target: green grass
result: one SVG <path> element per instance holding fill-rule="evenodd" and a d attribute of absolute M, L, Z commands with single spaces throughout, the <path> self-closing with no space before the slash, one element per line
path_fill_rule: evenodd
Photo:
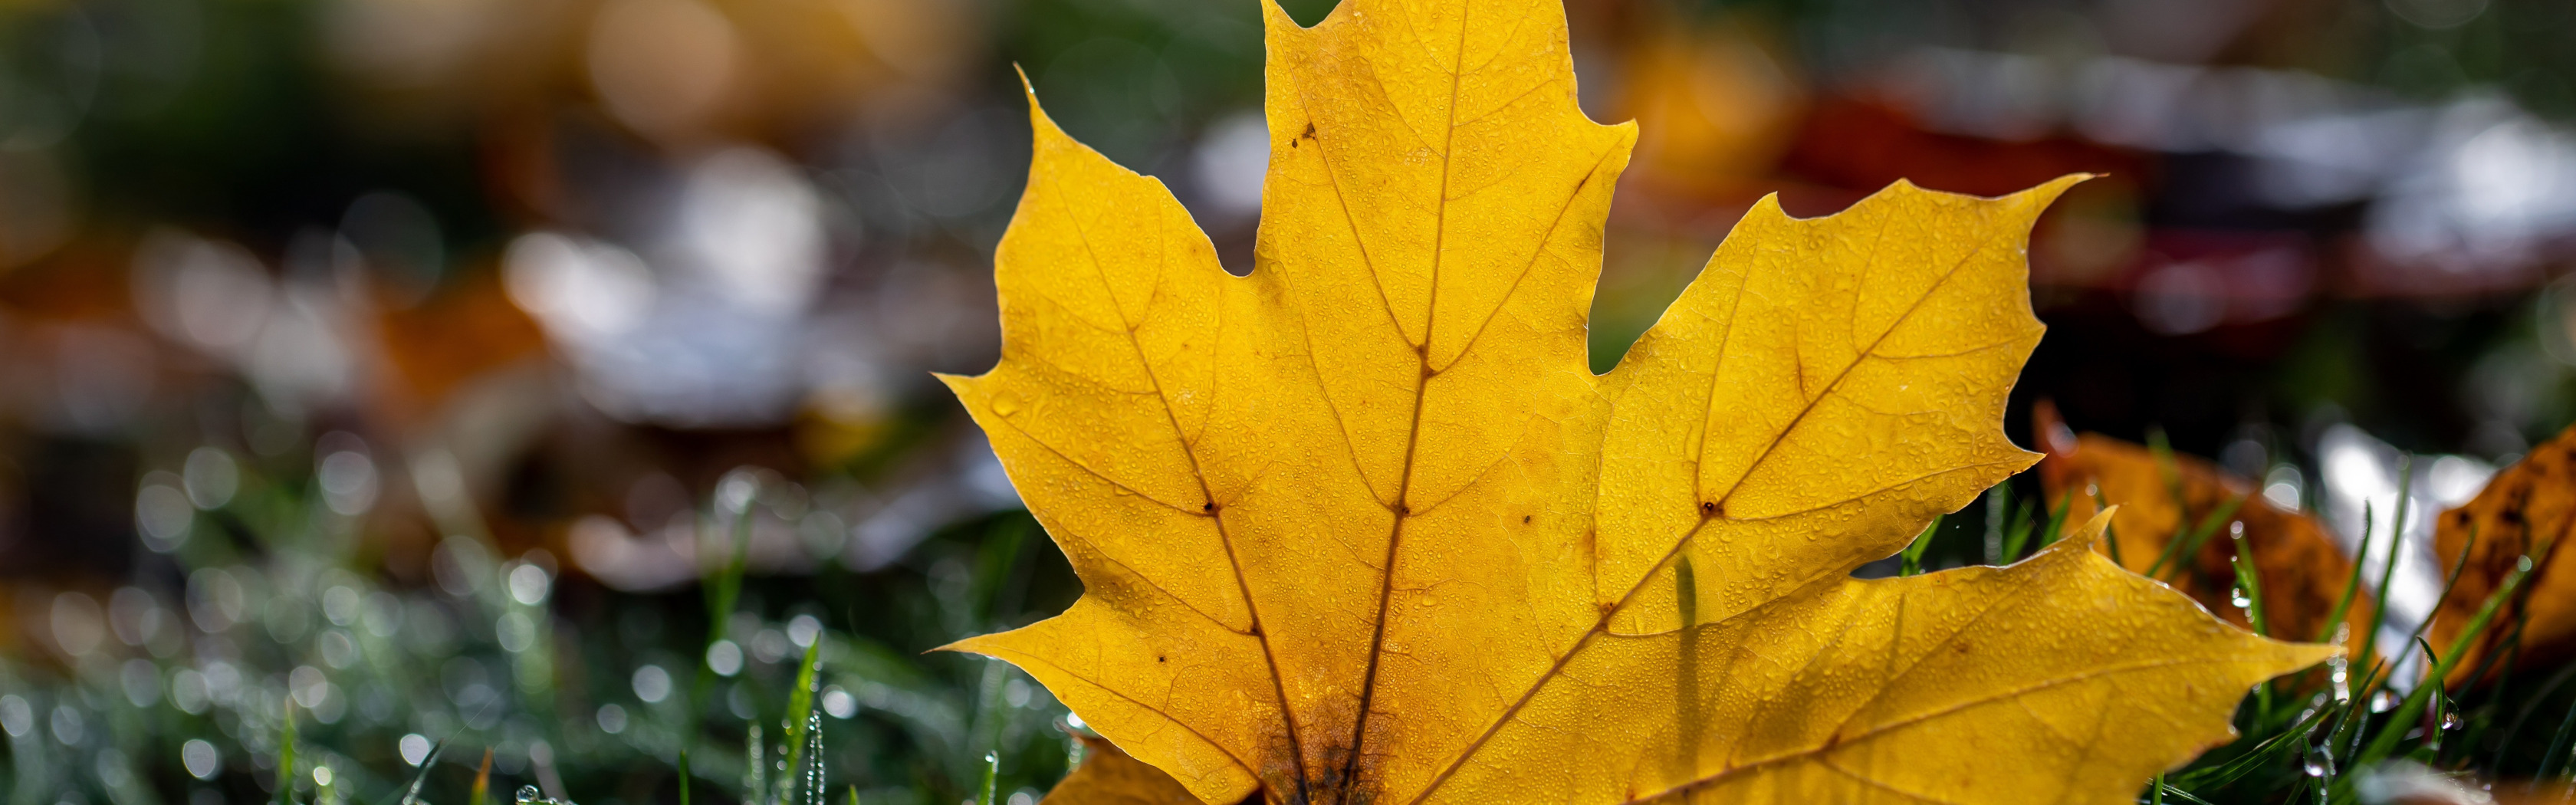
<path fill-rule="evenodd" d="M 82 656 L 0 658 L 0 727 L 6 727 L 6 805 L 316 802 L 487 803 L 495 790 L 597 805 L 706 801 L 821 805 L 825 801 L 1001 805 L 1050 787 L 1079 753 L 1063 732 L 1066 710 L 1017 670 L 999 662 L 926 650 L 967 635 L 1021 625 L 1067 606 L 1080 589 L 1060 556 L 1025 513 L 1000 513 L 946 528 L 893 567 L 860 575 L 830 564 L 810 578 L 753 575 L 746 557 L 754 523 L 782 516 L 737 486 L 703 505 L 705 573 L 699 584 L 649 596 L 618 593 L 556 571 L 549 556 L 506 556 L 475 528 L 451 528 L 429 568 L 401 573 L 362 549 L 353 523 L 319 506 L 306 479 L 282 473 L 249 477 L 235 501 L 205 514 L 177 552 L 146 556 L 98 649 Z M 2576 743 L 2576 671 L 2511 675 L 2491 663 L 2491 684 L 2473 691 L 2422 685 L 2399 697 L 2381 672 L 2336 666 L 2330 684 L 2280 680 L 2255 689 L 2235 717 L 2240 736 L 2139 791 L 2142 803 L 2358 803 L 2361 780 L 2400 764 L 2477 781 L 2565 777 Z M 1907 574 L 1972 563 L 2011 563 L 2056 541 L 2068 526 L 2065 506 L 2045 507 L 2026 477 L 1931 525 L 1892 563 Z M 2522 624 L 2498 614 L 2523 589 L 2518 576 L 2488 601 L 2466 636 L 2440 647 L 2413 635 L 2384 664 L 2426 651 L 2439 678 L 2485 630 L 2504 629 L 2500 655 L 2518 654 Z M 2263 584 L 2245 544 L 2227 525 L 2237 500 L 2220 511 L 2189 513 L 2191 543 L 2229 533 L 2240 592 L 2258 601 Z M 2348 610 L 2370 569 L 2385 577 L 2388 537 L 2373 533 L 2337 607 Z M 218 751 L 201 779 L 185 760 L 197 741 Z M 2187 570 L 2188 544 L 2158 561 Z"/>
<path fill-rule="evenodd" d="M 1017 627 L 1070 604 L 1080 587 L 1025 513 L 1001 512 L 942 529 L 893 566 L 860 575 L 827 561 L 813 577 L 747 574 L 744 549 L 753 520 L 782 516 L 755 498 L 734 507 L 704 503 L 700 518 L 717 525 L 705 583 L 654 595 L 623 594 L 561 572 L 541 553 L 506 558 L 488 537 L 460 527 L 407 582 L 360 546 L 355 523 L 322 507 L 309 478 L 246 471 L 243 494 L 198 518 L 187 541 L 171 554 L 145 554 L 122 596 L 93 595 L 98 609 L 152 613 L 131 646 L 111 627 L 85 656 L 0 656 L 0 793 L 9 805 L 169 805 L 220 802 L 478 803 L 526 789 L 586 805 L 694 801 L 820 803 L 833 791 L 870 803 L 947 803 L 1045 790 L 1068 769 L 1063 707 L 1014 668 L 978 657 L 926 651 L 964 635 Z M 202 779 L 184 761 L 194 741 L 219 754 Z M 739 661 L 721 670 L 707 660 L 720 643 Z"/>

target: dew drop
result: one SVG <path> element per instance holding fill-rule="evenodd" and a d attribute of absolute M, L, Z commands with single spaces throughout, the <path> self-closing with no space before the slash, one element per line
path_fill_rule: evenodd
<path fill-rule="evenodd" d="M 1014 416 L 1020 409 L 1019 399 L 1012 395 L 1004 394 L 995 396 L 992 403 L 992 409 L 998 414 L 1005 417 Z"/>
<path fill-rule="evenodd" d="M 532 805 L 541 799 L 541 794 L 538 788 L 532 785 L 524 785 L 518 789 L 515 796 L 516 802 L 520 805 Z"/>

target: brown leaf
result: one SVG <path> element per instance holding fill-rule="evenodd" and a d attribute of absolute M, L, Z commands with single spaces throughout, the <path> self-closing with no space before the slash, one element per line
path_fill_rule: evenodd
<path fill-rule="evenodd" d="M 2250 627 L 2249 613 L 2233 604 L 2235 546 L 2230 538 L 2232 524 L 2242 524 L 2258 572 L 2269 633 L 2288 639 L 2333 638 L 2326 623 L 2351 578 L 2352 563 L 2321 523 L 2308 514 L 2279 507 L 2257 493 L 2257 485 L 2196 456 L 2173 455 L 2169 465 L 2147 447 L 2092 433 L 2076 435 L 2061 421 L 2053 405 L 2043 400 L 2034 410 L 2034 434 L 2049 453 L 2038 466 L 2050 510 L 2067 504 L 2066 523 L 2082 522 L 2105 504 L 2120 507 L 2114 515 L 2115 559 L 2127 569 L 2152 576 L 2182 591 L 2230 623 Z M 2345 616 L 2348 648 L 2356 650 L 2371 626 L 2372 598 L 2366 589 L 2357 593 Z M 2202 537 L 2194 555 L 2164 557 L 2177 535 Z M 2241 497 L 2231 518 L 2200 534 L 2186 534 Z M 2112 539 L 2097 550 L 2113 552 Z"/>
<path fill-rule="evenodd" d="M 1076 734 L 1085 746 L 1084 760 L 1042 799 L 1039 805 L 1198 805 L 1199 800 L 1183 786 L 1161 770 L 1132 758 L 1106 739 L 1097 736 Z"/>
<path fill-rule="evenodd" d="M 2477 611 L 2525 555 L 2535 564 L 2519 598 L 2500 609 L 2491 627 L 2454 666 L 2448 681 L 2458 686 L 2490 664 L 2486 655 L 2504 642 L 2518 623 L 2522 629 L 2518 665 L 2527 667 L 2558 662 L 2576 654 L 2576 566 L 2576 554 L 2555 549 L 2576 525 L 2576 427 L 2532 449 L 2524 459 L 2498 473 L 2472 501 L 2443 513 L 2436 522 L 2435 551 L 2447 571 L 2467 544 L 2467 563 L 2451 593 L 2436 607 L 2428 639 L 2437 650 L 2448 651 Z"/>

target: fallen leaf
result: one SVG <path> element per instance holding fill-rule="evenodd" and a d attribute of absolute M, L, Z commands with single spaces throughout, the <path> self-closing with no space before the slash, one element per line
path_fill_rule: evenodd
<path fill-rule="evenodd" d="M 2054 406 L 2044 401 L 2035 407 L 2033 432 L 2048 454 L 2038 465 L 2049 511 L 2065 505 L 2068 523 L 2090 519 L 2103 503 L 2120 508 L 2112 523 L 2121 566 L 2168 583 L 2235 626 L 2251 628 L 2249 612 L 2236 605 L 2231 526 L 2240 525 L 2257 571 L 2269 633 L 2301 640 L 2330 639 L 2336 632 L 2328 623 L 2352 579 L 2352 562 L 2322 523 L 2309 514 L 2277 506 L 2259 493 L 2258 485 L 2200 458 L 2177 454 L 2161 459 L 2148 447 L 2092 433 L 2076 434 L 2060 420 Z M 2346 649 L 2356 651 L 2370 633 L 2374 598 L 2366 589 L 2356 590 L 2343 616 Z M 2374 544 L 2374 556 L 2384 556 L 2385 539 Z"/>
<path fill-rule="evenodd" d="M 1652 798 L 2125 802 L 2151 776 L 2230 736 L 2229 714 L 2251 685 L 2333 653 L 2254 637 L 2214 620 L 2184 597 L 2070 548 L 2013 567 L 1860 582 L 1849 571 L 1900 549 L 1924 524 L 2035 461 L 2000 431 L 2007 390 L 2042 331 L 2029 309 L 2023 253 L 2031 221 L 2075 176 L 1997 200 L 1932 193 L 1901 183 L 1826 219 L 1791 219 L 1769 198 L 1749 211 L 1700 276 L 1609 376 L 1587 371 L 1585 323 L 1605 215 L 1636 129 L 1591 123 L 1577 107 L 1562 10 L 1553 0 L 1348 0 L 1309 30 L 1266 3 L 1272 155 L 1253 274 L 1233 278 L 1168 191 L 1077 144 L 1037 111 L 1030 183 L 996 254 L 1004 357 L 987 375 L 944 378 L 985 431 L 1024 500 L 1072 561 L 1087 594 L 1057 618 L 949 646 L 1009 660 L 1035 676 L 1101 734 L 1211 803 L 1621 802 Z"/>
<path fill-rule="evenodd" d="M 1198 798 L 1162 771 L 1131 757 L 1102 737 L 1076 734 L 1085 749 L 1081 763 L 1049 792 L 1038 805 L 1196 805 Z"/>
<path fill-rule="evenodd" d="M 388 425 L 411 433 L 437 424 L 438 417 L 455 414 L 448 406 L 461 393 L 512 367 L 527 363 L 545 350 L 544 333 L 530 317 L 511 303 L 493 274 L 476 272 L 414 306 L 405 307 L 382 298 L 374 300 L 372 330 L 384 370 L 373 374 L 374 393 L 368 398 L 371 410 Z"/>
<path fill-rule="evenodd" d="M 2496 783 L 2492 786 L 2493 802 L 2497 805 L 2565 805 L 2570 802 L 2576 802 L 2576 784 L 2563 781 L 2543 781 L 2509 780 Z"/>
<path fill-rule="evenodd" d="M 1630 25 L 1638 29 L 1619 49 L 1623 79 L 1615 106 L 1641 127 L 1636 159 L 1660 188 L 1685 195 L 1732 200 L 1737 207 L 1754 195 L 1750 186 L 1777 162 L 1797 124 L 1805 102 L 1804 90 L 1786 66 L 1765 47 L 1756 23 L 1730 19 L 1705 25 L 1678 11 L 1655 4 L 1640 4 Z"/>
<path fill-rule="evenodd" d="M 2448 648 L 2522 558 L 2528 555 L 2534 566 L 2521 594 L 2499 611 L 2492 626 L 2453 667 L 2448 680 L 2454 686 L 2468 684 L 2483 668 L 2493 675 L 2505 663 L 2489 657 L 2518 627 L 2521 631 L 2518 664 L 2524 668 L 2551 665 L 2576 655 L 2576 552 L 2558 548 L 2576 528 L 2576 428 L 2572 428 L 2533 448 L 2523 459 L 2497 473 L 2480 493 L 2465 505 L 2443 512 L 2435 523 L 2434 549 L 2446 571 L 2453 569 L 2465 545 L 2469 551 L 2452 592 L 2437 605 L 2429 631 L 2431 645 Z"/>

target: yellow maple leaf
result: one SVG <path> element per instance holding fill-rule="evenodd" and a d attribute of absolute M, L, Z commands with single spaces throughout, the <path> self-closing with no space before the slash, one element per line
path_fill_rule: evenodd
<path fill-rule="evenodd" d="M 2016 565 L 1865 583 L 1848 575 L 2034 460 L 1999 430 L 2008 387 L 2042 331 L 2028 306 L 2023 250 L 2031 219 L 2074 178 L 1996 200 L 1893 187 L 1831 218 L 1793 220 L 1767 198 L 1748 213 L 1700 276 L 1610 376 L 1586 370 L 1586 321 L 1612 189 L 1636 129 L 1591 123 L 1580 111 L 1557 0 L 1347 0 L 1312 30 L 1266 3 L 1271 154 L 1254 273 L 1233 278 L 1161 183 L 1114 166 L 1038 113 L 1031 181 L 996 257 L 1004 333 L 1003 360 L 983 377 L 944 377 L 989 436 L 1023 498 L 1081 574 L 1087 594 L 1062 616 L 951 645 L 1019 664 L 1117 745 L 1211 803 L 1619 802 L 1659 797 L 1797 802 L 1891 800 L 2126 802 L 2147 777 L 2230 735 L 2227 716 L 2252 683 L 2320 661 L 2331 649 L 2271 642 L 2218 623 L 2181 595 L 2070 548 Z"/>

